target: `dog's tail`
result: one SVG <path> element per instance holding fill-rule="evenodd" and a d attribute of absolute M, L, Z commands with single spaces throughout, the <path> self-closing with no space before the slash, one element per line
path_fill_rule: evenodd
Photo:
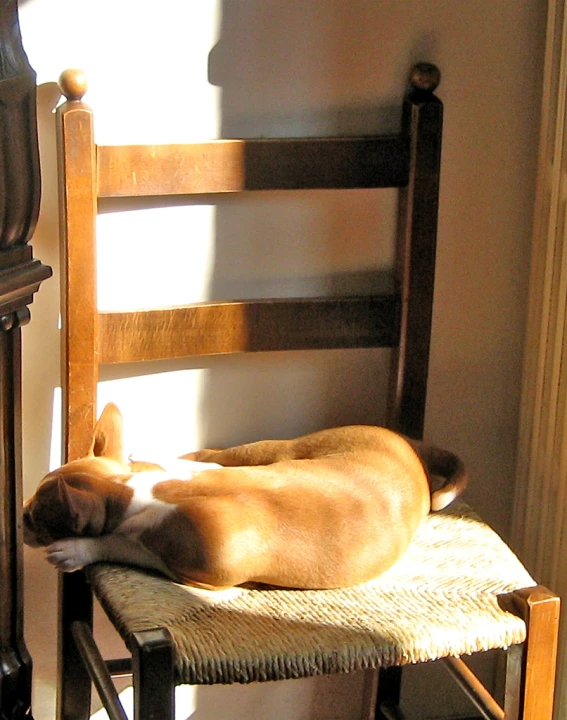
<path fill-rule="evenodd" d="M 430 479 L 431 493 L 431 511 L 441 511 L 462 494 L 467 485 L 468 479 L 468 473 L 461 459 L 453 453 L 435 446 L 411 440 L 412 444 L 419 455 L 426 469 Z"/>

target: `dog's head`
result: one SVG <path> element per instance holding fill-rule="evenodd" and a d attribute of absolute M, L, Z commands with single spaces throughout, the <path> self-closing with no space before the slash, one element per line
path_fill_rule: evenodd
<path fill-rule="evenodd" d="M 117 503 L 122 498 L 126 503 L 132 491 L 122 484 L 133 474 L 123 457 L 122 418 L 117 406 L 110 404 L 105 407 L 95 427 L 90 452 L 85 458 L 73 461 L 50 473 L 41 481 L 36 492 L 23 506 L 24 541 L 33 547 L 48 545 L 59 539 L 76 536 L 95 536 L 111 531 L 113 522 L 119 522 Z"/>

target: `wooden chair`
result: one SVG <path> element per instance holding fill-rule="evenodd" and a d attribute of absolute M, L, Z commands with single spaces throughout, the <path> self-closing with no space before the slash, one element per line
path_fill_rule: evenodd
<path fill-rule="evenodd" d="M 67 102 L 58 109 L 61 194 L 64 434 L 67 460 L 86 454 L 96 414 L 96 391 L 99 364 L 278 349 L 392 347 L 389 426 L 417 438 L 423 430 L 434 276 L 443 105 L 434 94 L 440 76 L 436 67 L 422 63 L 412 70 L 410 92 L 403 105 L 401 133 L 393 136 L 271 140 L 229 140 L 184 145 L 107 147 L 94 145 L 92 110 L 81 101 L 87 86 L 80 71 L 66 71 L 60 80 Z M 125 717 L 111 679 L 112 674 L 132 673 L 136 719 L 173 718 L 174 685 L 267 681 L 373 668 L 380 670 L 376 718 L 402 718 L 398 705 L 402 666 L 441 658 L 486 718 L 547 720 L 552 714 L 559 600 L 552 592 L 537 586 L 503 541 L 463 504 L 427 518 L 405 558 L 381 578 L 358 588 L 332 591 L 252 590 L 236 599 L 210 607 L 192 606 L 185 591 L 167 580 L 133 568 L 102 564 L 61 578 L 60 656 L 58 717 L 68 720 L 87 719 L 92 679 L 112 720 Z M 96 305 L 95 222 L 98 198 L 237 192 L 247 189 L 400 188 L 397 258 L 392 292 L 368 296 L 203 303 L 182 308 L 133 312 L 98 312 Z M 500 706 L 473 675 L 460 656 L 493 649 L 507 649 L 505 701 Z M 92 588 L 131 651 L 131 659 L 104 662 L 92 636 Z"/>

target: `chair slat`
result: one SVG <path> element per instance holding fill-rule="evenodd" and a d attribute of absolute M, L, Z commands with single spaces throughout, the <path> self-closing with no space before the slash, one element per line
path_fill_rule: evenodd
<path fill-rule="evenodd" d="M 223 140 L 184 145 L 114 146 L 98 146 L 98 197 L 146 196 L 240 192 L 250 190 L 401 187 L 407 184 L 409 148 L 406 138 L 399 136 L 380 137 Z"/>
<path fill-rule="evenodd" d="M 400 310 L 399 296 L 393 295 L 323 299 L 318 298 L 244 301 L 209 303 L 177 308 L 128 312 L 99 313 L 100 345 L 100 363 L 117 363 L 230 353 L 281 350 L 324 349 L 358 347 L 390 347 L 397 342 Z"/>

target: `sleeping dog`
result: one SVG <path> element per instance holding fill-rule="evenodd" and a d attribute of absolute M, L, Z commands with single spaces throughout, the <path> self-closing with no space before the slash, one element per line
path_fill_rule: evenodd
<path fill-rule="evenodd" d="M 108 404 L 97 422 L 89 455 L 48 474 L 24 506 L 24 540 L 31 546 L 47 546 L 47 560 L 63 571 L 73 571 L 95 562 L 118 562 L 157 570 L 179 583 L 215 591 L 249 582 L 296 588 L 320 589 L 352 586 L 380 575 L 403 555 L 425 515 L 448 505 L 465 488 L 467 477 L 461 461 L 452 453 L 408 439 L 382 427 L 352 426 L 319 431 L 293 440 L 267 440 L 226 449 L 198 451 L 169 463 L 126 462 L 123 457 L 122 418 L 117 406 Z M 442 486 L 432 491 L 434 481 Z"/>

